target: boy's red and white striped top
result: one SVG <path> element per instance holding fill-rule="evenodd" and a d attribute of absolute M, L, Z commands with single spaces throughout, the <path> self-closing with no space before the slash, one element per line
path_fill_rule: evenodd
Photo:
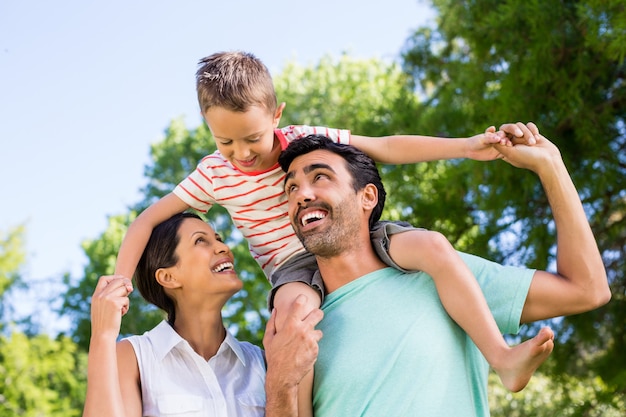
<path fill-rule="evenodd" d="M 202 159 L 195 170 L 174 189 L 174 194 L 197 211 L 206 212 L 215 204 L 223 207 L 229 212 L 234 224 L 248 242 L 251 253 L 268 277 L 287 260 L 294 255 L 305 250 L 291 227 L 287 210 L 287 201 L 283 186 L 286 173 L 277 164 L 265 172 L 246 173 L 239 171 L 217 151 Z M 350 144 L 350 131 L 324 127 L 302 126 L 289 126 L 274 130 L 283 150 L 289 143 L 312 134 L 323 134 L 338 143 Z"/>

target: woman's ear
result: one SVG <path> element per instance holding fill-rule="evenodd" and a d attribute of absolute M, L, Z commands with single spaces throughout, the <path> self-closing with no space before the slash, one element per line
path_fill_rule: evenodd
<path fill-rule="evenodd" d="M 376 206 L 378 202 L 378 190 L 375 185 L 370 183 L 365 186 L 363 190 L 361 199 L 364 206 L 364 209 L 368 210 L 372 210 Z"/>
<path fill-rule="evenodd" d="M 155 273 L 155 277 L 158 283 L 165 288 L 177 288 L 181 285 L 168 268 L 159 268 Z"/>

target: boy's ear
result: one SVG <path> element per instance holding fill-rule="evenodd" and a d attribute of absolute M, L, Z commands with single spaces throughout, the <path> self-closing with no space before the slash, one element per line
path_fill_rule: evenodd
<path fill-rule="evenodd" d="M 180 287 L 180 284 L 173 275 L 168 268 L 159 268 L 155 273 L 155 277 L 158 283 L 165 288 L 176 288 Z"/>
<path fill-rule="evenodd" d="M 287 103 L 283 102 L 281 103 L 280 103 L 275 113 L 274 118 L 274 128 L 277 128 L 279 124 L 280 120 L 282 116 L 283 111 Z"/>
<path fill-rule="evenodd" d="M 375 185 L 370 183 L 365 186 L 363 190 L 361 199 L 365 209 L 371 210 L 377 205 L 378 201 L 378 190 Z"/>

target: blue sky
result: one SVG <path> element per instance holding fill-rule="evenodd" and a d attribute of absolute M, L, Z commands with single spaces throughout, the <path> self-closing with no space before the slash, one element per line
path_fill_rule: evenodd
<path fill-rule="evenodd" d="M 0 205 L 0 235 L 20 223 L 27 227 L 26 243 L 27 261 L 22 273 L 29 282 L 45 281 L 69 272 L 78 277 L 87 261 L 79 245 L 83 240 L 97 237 L 106 227 L 108 216 L 125 213 L 128 207 L 140 200 L 139 190 L 145 183 L 142 170 L 149 161 L 149 145 L 163 139 L 163 132 L 172 119 L 183 117 L 189 127 L 197 127 L 201 122 L 195 97 L 194 74 L 199 59 L 216 51 L 238 49 L 254 52 L 277 75 L 286 62 L 294 60 L 303 65 L 314 64 L 324 55 L 339 56 L 343 51 L 355 57 L 395 60 L 404 42 L 413 31 L 435 18 L 428 2 L 420 0 L 319 0 L 312 2 L 280 0 L 180 1 L 114 0 L 101 1 L 77 0 L 1 0 L 0 5 L 0 178 L 2 201 Z"/>

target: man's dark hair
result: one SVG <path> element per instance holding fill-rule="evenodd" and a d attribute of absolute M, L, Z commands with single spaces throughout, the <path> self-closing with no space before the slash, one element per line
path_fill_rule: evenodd
<path fill-rule="evenodd" d="M 345 161 L 347 169 L 351 174 L 352 178 L 352 186 L 356 192 L 360 191 L 368 184 L 373 184 L 378 190 L 378 202 L 371 214 L 369 221 L 370 230 L 380 218 L 385 203 L 386 193 L 377 167 L 374 161 L 365 153 L 350 145 L 336 143 L 327 137 L 322 135 L 310 135 L 308 136 L 291 142 L 285 150 L 280 155 L 278 161 L 283 170 L 287 173 L 293 160 L 300 156 L 316 150 L 325 150 L 336 154 L 342 157 Z"/>

